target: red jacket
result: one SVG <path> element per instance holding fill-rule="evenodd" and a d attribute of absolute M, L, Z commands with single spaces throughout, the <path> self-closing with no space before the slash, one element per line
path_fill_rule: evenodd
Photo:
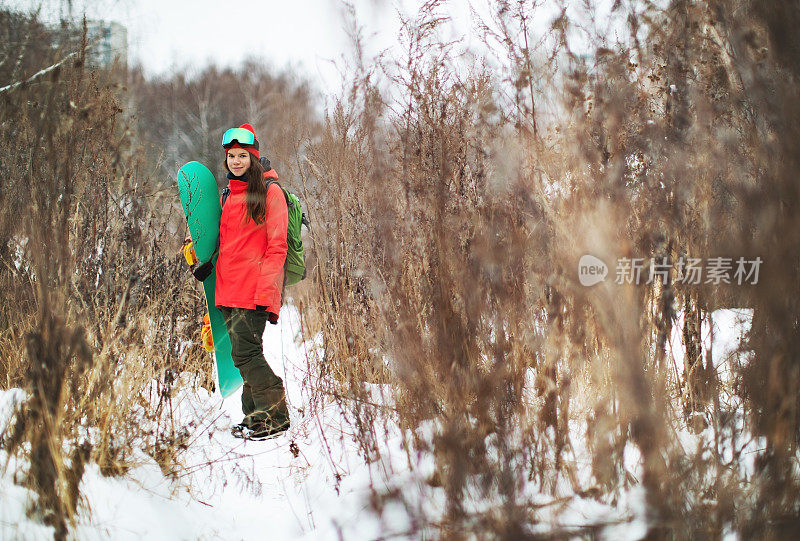
<path fill-rule="evenodd" d="M 273 182 L 267 191 L 265 221 L 258 225 L 246 215 L 246 182 L 232 178 L 229 182 L 230 194 L 223 208 L 220 225 L 220 246 L 216 269 L 215 305 L 220 306 L 255 309 L 257 305 L 266 307 L 267 311 L 279 314 L 281 302 L 281 294 L 284 278 L 284 266 L 287 250 L 288 211 L 282 188 Z M 265 178 L 277 179 L 277 174 L 271 169 L 265 173 Z"/>

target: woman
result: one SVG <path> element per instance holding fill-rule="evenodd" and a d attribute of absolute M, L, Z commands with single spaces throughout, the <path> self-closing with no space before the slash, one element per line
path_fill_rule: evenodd
<path fill-rule="evenodd" d="M 242 404 L 244 419 L 231 430 L 234 436 L 254 440 L 265 439 L 289 429 L 289 418 L 282 380 L 273 373 L 263 354 L 262 336 L 267 322 L 277 324 L 280 311 L 287 243 L 287 206 L 281 186 L 274 182 L 278 177 L 265 158 L 266 172 L 259 159 L 259 144 L 251 124 L 227 130 L 223 136 L 229 195 L 224 203 L 220 225 L 219 255 L 216 266 L 215 302 L 223 314 L 231 343 L 233 360 L 243 379 Z"/>

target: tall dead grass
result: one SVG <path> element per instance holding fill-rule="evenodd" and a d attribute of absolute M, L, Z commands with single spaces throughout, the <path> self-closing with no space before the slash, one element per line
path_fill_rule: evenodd
<path fill-rule="evenodd" d="M 526 494 L 528 483 L 557 496 L 592 497 L 611 505 L 635 482 L 645 488 L 649 538 L 721 537 L 727 531 L 776 539 L 797 528 L 797 418 L 798 186 L 794 179 L 798 157 L 797 42 L 789 27 L 800 15 L 795 6 L 742 1 L 710 4 L 677 0 L 664 7 L 648 2 L 616 2 L 607 21 L 599 18 L 595 3 L 556 10 L 548 31 L 538 33 L 531 27 L 546 5 L 495 1 L 481 29 L 502 70 L 464 69 L 454 46 L 436 32 L 445 22 L 443 2 L 429 2 L 404 27 L 405 58 L 360 61 L 353 85 L 329 111 L 325 134 L 309 149 L 303 175 L 317 189 L 309 194 L 317 227 L 313 240 L 317 260 L 314 304 L 325 343 L 324 383 L 354 417 L 368 459 L 378 458 L 374 420 L 388 414 L 408 431 L 409 449 L 434 457 L 437 471 L 428 483 L 444 487 L 447 504 L 442 518 L 410 504 L 413 525 L 435 524 L 444 537 L 483 535 L 512 539 L 534 536 L 541 515 Z M 751 356 L 745 367 L 716 365 L 702 325 L 721 306 L 753 309 L 753 325 L 741 352 Z M 578 282 L 578 260 L 587 253 L 611 263 L 622 257 L 668 263 L 668 274 L 643 274 L 641 285 L 617 283 L 613 274 L 599 286 L 585 287 Z M 763 258 L 758 284 L 683 283 L 688 258 Z M 371 408 L 368 382 L 386 383 L 396 408 Z M 747 472 L 741 453 L 756 437 L 756 470 Z M 579 471 L 583 441 L 591 458 L 591 475 Z M 642 478 L 637 480 L 626 458 L 640 453 Z M 682 338 L 681 356 L 670 351 L 675 332 Z M 433 440 L 423 437 L 419 427 L 433 425 Z M 554 528 L 555 538 L 577 532 Z M 689 433 L 701 434 L 687 447 Z"/>
<path fill-rule="evenodd" d="M 183 236 L 179 211 L 158 183 L 153 183 L 138 170 L 138 150 L 130 145 L 131 135 L 121 107 L 120 75 L 106 70 L 90 71 L 85 67 L 86 37 L 77 51 L 67 49 L 70 40 L 59 40 L 63 48 L 30 49 L 37 56 L 20 64 L 29 68 L 12 72 L 14 79 L 26 82 L 0 92 L 0 177 L 4 182 L 0 194 L 0 359 L 0 380 L 4 388 L 23 387 L 29 395 L 2 438 L 2 449 L 8 453 L 30 456 L 30 468 L 20 480 L 39 495 L 30 512 L 55 528 L 55 538 L 64 539 L 79 507 L 81 479 L 87 463 L 97 463 L 106 476 L 124 473 L 142 450 L 169 472 L 188 436 L 172 422 L 171 399 L 180 372 L 199 373 L 198 383 L 209 385 L 210 359 L 197 348 L 190 348 L 202 311 L 202 298 L 186 284 L 186 272 L 177 255 L 176 238 Z M 18 19 L 17 33 L 38 32 L 39 24 L 33 17 Z M 29 79 L 40 68 L 58 64 L 54 70 Z M 7 58 L 15 42 L 0 45 Z"/>

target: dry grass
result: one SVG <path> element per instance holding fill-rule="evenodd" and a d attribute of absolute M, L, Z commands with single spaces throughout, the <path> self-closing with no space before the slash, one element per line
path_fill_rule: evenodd
<path fill-rule="evenodd" d="M 119 104 L 117 74 L 86 70 L 82 53 L 46 75 L 0 94 L 0 169 L 4 183 L 0 203 L 0 295 L 3 308 L 0 323 L 0 379 L 4 388 L 15 386 L 25 388 L 29 396 L 2 439 L 3 450 L 10 454 L 29 454 L 31 461 L 23 482 L 39 495 L 30 512 L 55 528 L 55 538 L 64 538 L 77 510 L 80 483 L 86 463 L 93 460 L 107 476 L 126 472 L 134 449 L 143 449 L 169 472 L 187 436 L 174 426 L 170 404 L 178 374 L 197 372 L 199 384 L 209 385 L 210 360 L 197 349 L 188 347 L 197 329 L 202 299 L 186 285 L 186 273 L 177 253 L 176 238 L 183 235 L 180 218 L 159 187 L 138 175 L 136 149 L 129 146 L 130 134 Z M 64 57 L 70 50 L 46 51 L 24 63 L 41 67 Z M 37 32 L 38 24 L 31 18 L 15 29 L 22 35 Z M 30 74 L 21 69 L 11 75 L 24 81 Z"/>
<path fill-rule="evenodd" d="M 725 529 L 777 538 L 795 527 L 798 481 L 796 477 L 798 302 L 797 184 L 791 174 L 800 155 L 794 39 L 785 21 L 797 19 L 796 9 L 745 2 L 712 6 L 677 0 L 664 9 L 649 3 L 616 3 L 612 16 L 619 40 L 610 41 L 590 2 L 586 10 L 566 9 L 543 37 L 529 28 L 542 6 L 494 1 L 483 35 L 507 70 L 467 69 L 437 33 L 444 11 L 440 2 L 428 2 L 404 28 L 405 58 L 361 62 L 352 86 L 330 110 L 323 138 L 309 147 L 303 172 L 317 227 L 312 239 L 317 261 L 312 302 L 325 343 L 324 385 L 354 417 L 368 459 L 378 451 L 374 421 L 388 415 L 410 431 L 413 449 L 436 457 L 435 480 L 448 494 L 443 523 L 416 510 L 415 525 L 434 519 L 446 538 L 471 533 L 513 539 L 529 536 L 538 514 L 521 492 L 526 479 L 555 494 L 558 478 L 568 479 L 574 492 L 611 503 L 632 480 L 623 458 L 630 443 L 641 452 L 651 538 L 719 537 Z M 722 306 L 754 308 L 756 317 L 745 349 L 754 351 L 751 362 L 722 382 L 701 339 L 701 321 Z M 603 285 L 587 288 L 578 284 L 577 261 L 587 252 L 610 262 L 622 257 L 668 258 L 670 275 L 638 286 L 615 284 L 612 276 Z M 682 257 L 720 257 L 764 258 L 758 285 L 681 284 L 677 261 Z M 738 468 L 742 432 L 765 438 L 755 474 L 742 476 Z M 592 480 L 587 484 L 576 475 L 575 436 L 585 437 L 592 457 Z M 396 409 L 371 408 L 366 382 L 388 382 Z M 681 446 L 678 433 L 708 426 L 713 434 L 693 450 Z M 686 363 L 678 368 L 668 351 L 668 339 L 679 324 Z M 415 438 L 415 429 L 430 419 L 437 428 L 433 443 Z M 479 516 L 470 511 L 469 499 L 498 502 Z"/>

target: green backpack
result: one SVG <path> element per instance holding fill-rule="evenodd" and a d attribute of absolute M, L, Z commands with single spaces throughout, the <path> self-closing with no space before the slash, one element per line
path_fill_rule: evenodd
<path fill-rule="evenodd" d="M 276 183 L 282 190 L 286 199 L 288 214 L 287 245 L 288 245 L 286 260 L 284 265 L 285 271 L 284 285 L 289 286 L 293 285 L 306 278 L 306 269 L 304 251 L 301 235 L 301 228 L 303 224 L 310 229 L 310 223 L 302 209 L 300 199 L 294 194 L 284 188 L 274 180 L 267 181 L 267 190 L 271 184 Z"/>
<path fill-rule="evenodd" d="M 285 271 L 284 286 L 294 285 L 306 277 L 306 271 L 304 251 L 301 235 L 301 228 L 303 224 L 310 230 L 310 223 L 302 209 L 301 203 L 298 197 L 284 188 L 276 180 L 269 180 L 267 184 L 267 191 L 272 183 L 278 184 L 284 194 L 286 200 L 288 213 L 287 244 L 287 254 L 284 266 Z M 224 187 L 222 194 L 222 206 L 223 208 L 230 193 L 230 188 Z"/>

